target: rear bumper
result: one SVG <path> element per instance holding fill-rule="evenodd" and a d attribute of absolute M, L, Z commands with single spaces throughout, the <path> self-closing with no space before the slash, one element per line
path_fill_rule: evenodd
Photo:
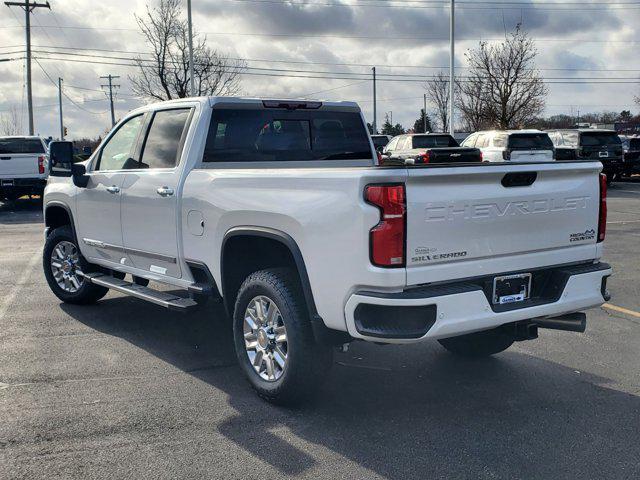
<path fill-rule="evenodd" d="M 625 164 L 623 163 L 622 159 L 612 159 L 608 161 L 602 161 L 603 167 L 603 173 L 608 174 L 608 173 L 615 174 L 622 172 L 625 168 Z"/>
<path fill-rule="evenodd" d="M 352 337 L 371 341 L 394 343 L 411 343 L 429 339 L 444 338 L 492 328 L 508 323 L 540 317 L 557 316 L 601 305 L 605 300 L 606 279 L 612 272 L 610 265 L 603 263 L 577 265 L 556 267 L 535 272 L 540 288 L 532 298 L 519 304 L 503 305 L 492 305 L 487 294 L 487 277 L 461 282 L 417 288 L 398 293 L 359 292 L 352 295 L 346 303 L 345 314 L 348 331 Z"/>
<path fill-rule="evenodd" d="M 43 178 L 0 178 L 0 193 L 6 194 L 17 193 L 22 195 L 27 194 L 37 194 L 39 195 L 43 193 L 47 183 L 47 180 Z"/>

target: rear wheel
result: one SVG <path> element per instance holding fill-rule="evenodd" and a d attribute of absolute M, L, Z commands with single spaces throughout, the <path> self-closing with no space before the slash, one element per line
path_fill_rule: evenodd
<path fill-rule="evenodd" d="M 46 239 L 43 255 L 43 268 L 46 279 L 53 293 L 63 302 L 75 304 L 86 304 L 93 303 L 106 295 L 109 289 L 92 284 L 84 278 L 83 274 L 93 269 L 81 255 L 70 227 L 64 226 L 55 229 Z"/>
<path fill-rule="evenodd" d="M 312 396 L 326 377 L 332 365 L 332 348 L 315 343 L 298 278 L 290 269 L 270 269 L 253 273 L 242 284 L 236 301 L 234 315 L 234 339 L 238 361 L 252 386 L 262 398 L 275 403 L 286 404 L 297 403 Z"/>
<path fill-rule="evenodd" d="M 443 339 L 438 342 L 446 349 L 452 353 L 462 356 L 471 357 L 481 357 L 488 356 L 499 353 L 509 348 L 515 341 L 512 335 L 508 334 L 503 330 L 499 328 Z"/>

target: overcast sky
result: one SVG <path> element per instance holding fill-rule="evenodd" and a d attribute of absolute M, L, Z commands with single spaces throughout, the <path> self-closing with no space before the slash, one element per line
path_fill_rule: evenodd
<path fill-rule="evenodd" d="M 387 0 L 295 0 L 308 5 L 278 0 L 193 0 L 195 29 L 207 37 L 209 45 L 233 57 L 247 58 L 250 67 L 361 73 L 370 72 L 370 65 L 377 65 L 378 74 L 429 75 L 448 67 L 449 10 L 437 1 L 412 0 L 391 3 Z M 482 39 L 496 41 L 520 21 L 536 41 L 539 52 L 537 64 L 549 84 L 546 114 L 630 109 L 637 114 L 632 96 L 640 91 L 638 84 L 549 83 L 564 81 L 588 81 L 595 78 L 614 80 L 640 77 L 640 34 L 635 34 L 640 18 L 640 2 L 617 0 L 594 3 L 572 1 L 549 4 L 550 0 L 514 0 L 508 5 L 469 0 L 460 4 L 456 14 L 456 65 L 464 67 L 464 52 Z M 71 138 L 100 135 L 111 126 L 107 98 L 100 90 L 100 75 L 119 75 L 121 87 L 116 102 L 116 118 L 144 102 L 133 97 L 128 76 L 136 74 L 133 67 L 64 61 L 61 55 L 36 53 L 40 63 L 33 62 L 33 84 L 36 131 L 45 136 L 58 136 L 57 89 L 45 75 L 43 68 L 55 82 L 62 76 L 67 94 L 77 105 L 63 99 L 65 123 Z M 119 56 L 128 54 L 85 51 L 73 48 L 143 52 L 147 50 L 133 15 L 145 13 L 145 0 L 110 0 L 106 2 L 71 0 L 50 0 L 53 12 L 39 8 L 32 17 L 32 41 L 35 50 L 45 51 L 47 46 L 68 47 L 67 53 Z M 355 79 L 316 79 L 244 75 L 242 81 L 242 93 L 247 96 L 298 97 L 321 91 L 312 98 L 358 101 L 370 122 L 372 118 L 372 82 Z M 378 83 L 378 125 L 383 123 L 384 113 L 393 110 L 393 121 L 411 127 L 421 108 L 423 90 L 420 82 L 382 82 Z M 13 107 L 24 113 L 23 126 L 27 125 L 23 61 L 0 62 L 0 115 Z M 24 13 L 20 8 L 0 5 L 0 58 L 18 57 L 24 44 Z M 278 60 L 310 63 L 266 63 L 255 60 Z M 105 61 L 97 58 L 64 56 L 68 59 Z M 415 8 L 388 8 L 392 5 Z"/>

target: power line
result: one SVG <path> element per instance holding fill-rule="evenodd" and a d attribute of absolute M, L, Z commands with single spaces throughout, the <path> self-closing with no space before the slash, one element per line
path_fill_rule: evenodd
<path fill-rule="evenodd" d="M 315 34 L 302 34 L 246 32 L 219 32 L 206 31 L 201 33 L 208 35 L 237 36 L 252 36 L 304 38 L 328 38 L 347 39 L 402 40 L 448 40 L 448 37 L 426 36 L 400 36 L 396 35 L 388 36 L 355 35 L 341 35 L 331 34 L 327 35 Z M 603 39 L 597 40 L 574 38 L 536 38 L 535 42 L 564 42 L 571 41 L 584 44 L 586 43 L 607 44 L 611 43 L 618 44 L 635 44 L 640 43 L 640 40 L 617 40 Z M 85 30 L 106 31 L 128 31 L 140 33 L 139 29 L 127 28 L 121 28 L 65 26 L 61 28 Z M 505 41 L 500 37 L 464 37 L 458 39 L 462 41 Z M 13 26 L 0 27 L 1 28 L 18 28 Z M 43 27 L 52 28 L 58 28 L 50 25 Z"/>
<path fill-rule="evenodd" d="M 94 112 L 83 107 L 77 102 L 69 96 L 66 92 L 62 91 L 62 95 L 68 100 L 75 106 L 81 110 L 94 115 L 101 115 L 107 112 L 106 111 L 102 112 Z M 36 62 L 45 75 L 48 80 L 55 86 L 57 86 L 57 84 L 51 77 L 48 73 L 40 63 L 37 58 L 33 57 Z"/>
<path fill-rule="evenodd" d="M 367 73 L 318 70 L 283 69 L 274 69 L 254 67 L 246 67 L 246 71 L 237 72 L 240 75 L 286 77 L 295 78 L 330 79 L 355 80 L 368 80 L 371 76 Z M 612 84 L 629 83 L 639 83 L 635 77 L 548 77 L 544 79 L 546 83 L 608 83 Z M 392 74 L 378 74 L 380 81 L 391 82 L 395 81 L 406 82 L 422 82 L 434 78 L 436 75 Z M 92 60 L 70 59 L 38 56 L 39 60 L 60 61 L 106 65 L 137 67 L 138 63 L 107 62 Z M 458 80 L 464 82 L 468 80 L 469 76 L 457 76 Z M 149 66 L 152 64 L 148 62 L 141 65 Z M 221 73 L 228 73 L 226 70 Z"/>
<path fill-rule="evenodd" d="M 339 66 L 372 67 L 375 63 L 331 62 L 308 61 L 298 60 L 263 59 L 236 57 L 227 57 L 231 60 L 250 62 L 263 63 L 302 64 Z M 49 45 L 45 46 L 33 45 L 34 48 L 59 49 L 66 50 L 83 51 L 117 53 L 125 53 L 133 55 L 139 55 L 152 56 L 152 54 L 145 52 L 122 50 L 115 50 L 94 48 L 69 47 Z M 640 72 L 640 69 L 616 68 L 573 68 L 551 67 L 539 67 L 538 70 L 543 71 L 579 71 L 602 72 Z M 449 65 L 436 66 L 396 64 L 392 65 L 375 62 L 376 66 L 386 68 L 395 69 L 400 68 L 423 69 L 447 69 Z M 54 52 L 51 54 L 70 55 L 72 53 L 61 52 Z M 23 47 L 21 44 L 9 47 L 0 47 L 1 48 L 18 48 Z M 21 53 L 22 51 L 14 52 L 0 52 L 0 55 L 12 53 Z M 456 69 L 468 69 L 471 67 L 463 66 L 457 66 Z M 119 58 L 121 57 L 95 56 L 97 58 Z M 42 53 L 45 50 L 34 50 L 35 51 Z"/>

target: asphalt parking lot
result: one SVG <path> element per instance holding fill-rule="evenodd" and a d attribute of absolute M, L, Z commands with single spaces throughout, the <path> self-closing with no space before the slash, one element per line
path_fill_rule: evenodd
<path fill-rule="evenodd" d="M 481 361 L 459 360 L 434 343 L 409 346 L 383 346 L 355 343 L 348 352 L 337 355 L 331 378 L 315 403 L 293 410 L 270 406 L 254 396 L 235 363 L 231 339 L 221 308 L 212 304 L 189 318 L 112 292 L 95 307 L 62 305 L 50 292 L 41 273 L 42 219 L 39 202 L 24 200 L 0 207 L 0 478 L 243 478 L 425 479 L 446 478 L 640 478 L 640 312 L 640 181 L 614 184 L 609 193 L 609 220 L 605 260 L 614 265 L 615 275 L 610 281 L 611 307 L 589 310 L 586 334 L 542 330 L 538 341 L 519 343 L 503 354 Z"/>

